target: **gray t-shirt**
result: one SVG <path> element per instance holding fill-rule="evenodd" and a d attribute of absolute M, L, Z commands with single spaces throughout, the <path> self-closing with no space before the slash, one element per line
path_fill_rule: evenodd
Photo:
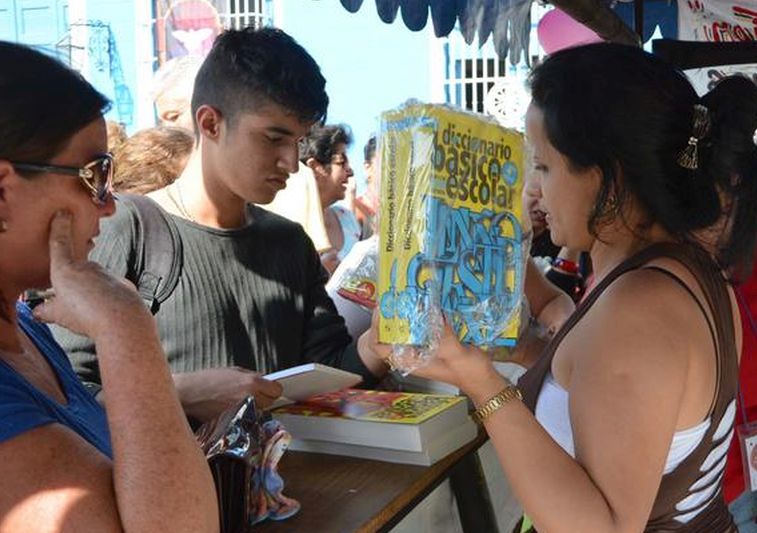
<path fill-rule="evenodd" d="M 249 206 L 251 223 L 241 228 L 228 230 L 206 227 L 169 214 L 175 223 L 183 243 L 183 266 L 177 286 L 156 315 L 160 336 L 172 371 L 178 373 L 217 367 L 237 366 L 266 373 L 308 362 L 318 362 L 358 373 L 371 380 L 371 374 L 359 359 L 355 346 L 324 287 L 327 277 L 312 243 L 300 225 L 255 206 Z M 101 221 L 101 233 L 90 257 L 116 276 L 125 277 L 134 270 L 138 255 L 137 244 L 138 221 L 131 209 L 119 208 L 115 215 Z M 77 372 L 83 380 L 100 383 L 100 375 L 92 341 L 59 327 L 52 327 L 53 334 L 69 355 Z"/>

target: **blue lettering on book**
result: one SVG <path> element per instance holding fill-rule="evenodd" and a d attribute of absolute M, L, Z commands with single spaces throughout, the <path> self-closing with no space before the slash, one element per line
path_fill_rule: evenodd
<path fill-rule="evenodd" d="M 502 344 L 499 339 L 510 311 L 517 303 L 517 291 L 522 274 L 521 249 L 522 230 L 516 217 L 511 212 L 496 212 L 487 209 L 480 212 L 474 212 L 464 207 L 454 208 L 437 199 L 429 199 L 436 234 L 429 234 L 428 249 L 428 260 L 433 262 L 441 287 L 441 302 L 443 309 L 455 313 L 456 319 L 453 323 L 458 334 L 463 333 L 462 342 L 479 345 L 493 345 Z M 515 283 L 508 286 L 508 280 Z"/>
<path fill-rule="evenodd" d="M 428 342 L 429 324 L 425 310 L 429 309 L 434 292 L 440 291 L 442 309 L 455 316 L 452 323 L 464 343 L 479 345 L 503 345 L 511 342 L 501 337 L 511 312 L 518 303 L 518 291 L 522 277 L 522 231 L 518 219 L 510 212 L 496 212 L 486 209 L 480 212 L 474 212 L 467 208 L 453 208 L 437 198 L 427 197 L 427 212 L 429 221 L 424 248 L 425 252 L 414 255 L 408 263 L 404 287 L 397 287 L 397 260 L 392 265 L 390 276 L 390 289 L 380 299 L 380 311 L 385 318 L 397 318 L 407 322 L 410 332 L 409 344 L 422 344 Z M 429 269 L 434 275 L 421 276 L 424 268 Z"/>

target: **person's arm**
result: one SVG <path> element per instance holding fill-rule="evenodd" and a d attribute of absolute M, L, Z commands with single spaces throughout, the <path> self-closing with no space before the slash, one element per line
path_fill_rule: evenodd
<path fill-rule="evenodd" d="M 665 305 L 656 304 L 655 289 L 667 290 L 666 281 L 650 280 L 646 274 L 631 273 L 617 282 L 561 344 L 560 360 L 574 362 L 568 380 L 562 383 L 569 391 L 571 423 L 577 458 L 573 459 L 556 444 L 521 402 L 513 402 L 491 415 L 485 425 L 516 496 L 539 530 L 554 532 L 621 533 L 643 531 L 651 511 L 680 411 L 687 377 L 687 349 L 681 340 L 686 338 L 689 325 L 675 309 L 692 304 L 687 294 L 673 294 Z M 491 379 L 470 394 L 478 407 L 503 388 L 503 383 Z"/>
<path fill-rule="evenodd" d="M 320 252 L 319 256 L 322 265 L 329 275 L 332 275 L 336 270 L 340 262 L 338 258 L 338 254 L 337 250 L 332 247 Z"/>
<path fill-rule="evenodd" d="M 217 532 L 219 524 L 214 484 L 205 459 L 188 426 L 177 397 L 158 337 L 155 323 L 136 291 L 125 283 L 110 276 L 94 263 L 74 261 L 71 240 L 72 216 L 60 214 L 52 222 L 50 239 L 51 277 L 55 297 L 34 309 L 35 316 L 47 322 L 55 322 L 94 339 L 98 352 L 103 383 L 108 392 L 105 396 L 113 454 L 113 465 L 70 431 L 56 425 L 49 425 L 0 445 L 0 454 L 33 454 L 27 464 L 38 477 L 31 482 L 21 482 L 28 474 L 3 478 L 15 481 L 4 486 L 3 504 L 9 507 L 2 525 L 8 531 L 50 531 L 117 531 L 153 533 L 157 531 Z M 43 444 L 28 446 L 27 453 L 19 449 L 35 434 L 51 439 Z M 10 475 L 18 456 L 13 456 L 2 465 Z"/>
<path fill-rule="evenodd" d="M 529 368 L 537 362 L 549 340 L 573 312 L 575 308 L 573 301 L 568 295 L 548 281 L 534 262 L 529 256 L 526 270 L 524 296 L 528 304 L 528 309 L 535 324 L 530 320 L 519 337 L 516 347 L 511 353 L 508 360 Z"/>
<path fill-rule="evenodd" d="M 173 374 L 173 380 L 182 406 L 188 417 L 200 422 L 208 422 L 249 395 L 254 395 L 257 407 L 265 408 L 271 405 L 281 394 L 282 388 L 279 383 L 267 380 L 259 373 L 237 367 L 215 368 L 177 374 Z"/>
<path fill-rule="evenodd" d="M 705 417 L 714 389 L 701 384 L 687 391 L 687 378 L 692 367 L 691 353 L 699 353 L 698 363 L 713 361 L 705 323 L 690 296 L 661 274 L 634 271 L 617 280 L 560 345 L 552 369 L 570 394 L 570 411 L 577 458 L 573 459 L 551 438 L 524 404 L 514 399 L 498 409 L 484 422 L 514 493 L 538 530 L 553 533 L 625 533 L 643 531 L 658 489 L 674 431 L 678 427 L 684 395 L 697 406 L 685 405 L 690 417 L 681 427 L 693 426 Z M 479 407 L 506 387 L 506 381 L 496 372 L 487 355 L 478 349 L 461 346 L 449 329 L 438 350 L 439 357 L 416 374 L 458 385 Z M 692 323 L 705 331 L 698 337 L 692 338 Z M 373 348 L 387 356 L 390 348 L 383 346 Z"/>
<path fill-rule="evenodd" d="M 0 533 L 8 533 L 44 531 L 96 531 L 102 533 L 113 533 L 125 531 L 125 526 L 122 522 L 113 483 L 113 466 L 110 461 L 74 432 L 58 424 L 48 424 L 26 432 L 0 444 L 0 476 L 5 480 L 14 480 L 3 485 L 3 496 L 0 500 Z"/>
<path fill-rule="evenodd" d="M 576 306 L 568 295 L 550 282 L 539 270 L 534 263 L 533 258 L 528 258 L 524 292 L 529 304 L 532 316 L 548 331 L 553 334 L 557 331 L 572 313 Z"/>

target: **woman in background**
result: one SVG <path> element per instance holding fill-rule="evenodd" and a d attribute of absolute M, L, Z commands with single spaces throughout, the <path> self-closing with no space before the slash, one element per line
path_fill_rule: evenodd
<path fill-rule="evenodd" d="M 303 143 L 300 152 L 300 160 L 312 170 L 317 185 L 322 208 L 325 228 L 331 245 L 331 249 L 321 253 L 321 262 L 331 274 L 349 252 L 354 244 L 361 239 L 361 229 L 356 217 L 350 210 L 335 204 L 345 198 L 349 179 L 354 175 L 346 151 L 352 140 L 348 127 L 344 125 L 315 126 Z"/>
<path fill-rule="evenodd" d="M 75 72 L 47 56 L 21 45 L 0 42 L 0 183 L 0 489 L 0 533 L 71 531 L 150 533 L 159 531 L 218 532 L 219 522 L 214 486 L 207 464 L 190 431 L 175 392 L 153 320 L 135 290 L 86 260 L 102 218 L 111 215 L 115 208 L 110 189 L 113 171 L 112 157 L 107 153 L 106 126 L 102 115 L 108 102 Z M 105 411 L 81 385 L 65 354 L 38 320 L 54 322 L 90 337 L 96 342 L 104 388 Z M 51 287 L 55 292 L 33 312 L 17 300 L 26 289 Z"/>

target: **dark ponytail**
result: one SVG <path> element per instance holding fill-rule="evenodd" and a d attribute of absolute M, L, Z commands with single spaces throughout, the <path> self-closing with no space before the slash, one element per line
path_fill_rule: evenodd
<path fill-rule="evenodd" d="M 711 120 L 711 128 L 707 138 L 707 143 L 701 154 L 700 173 L 710 177 L 721 194 L 730 222 L 730 234 L 720 243 L 718 253 L 723 265 L 731 269 L 737 278 L 749 275 L 754 258 L 754 252 L 757 234 L 757 148 L 755 135 L 757 128 L 757 85 L 744 76 L 733 76 L 723 80 L 701 99 L 702 103 L 708 108 Z"/>
<path fill-rule="evenodd" d="M 604 222 L 622 215 L 625 202 L 631 198 L 643 209 L 647 219 L 632 231 L 644 230 L 648 225 L 658 224 L 678 241 L 699 243 L 709 251 L 715 253 L 722 266 L 735 274 L 746 272 L 753 258 L 757 228 L 757 216 L 752 212 L 757 205 L 757 158 L 753 137 L 757 121 L 757 87 L 746 78 L 726 79 L 704 98 L 699 98 L 685 75 L 673 65 L 636 47 L 610 43 L 601 43 L 567 49 L 552 54 L 531 73 L 532 102 L 543 112 L 546 132 L 551 144 L 566 157 L 573 168 L 581 170 L 597 167 L 602 171 L 602 183 L 589 220 L 589 231 L 596 235 Z M 696 164 L 682 164 L 682 154 L 692 155 L 692 138 L 698 135 L 696 105 L 707 106 L 711 127 L 696 142 Z M 732 233 L 720 239 L 717 250 L 702 235 L 723 223 L 730 205 Z"/>

